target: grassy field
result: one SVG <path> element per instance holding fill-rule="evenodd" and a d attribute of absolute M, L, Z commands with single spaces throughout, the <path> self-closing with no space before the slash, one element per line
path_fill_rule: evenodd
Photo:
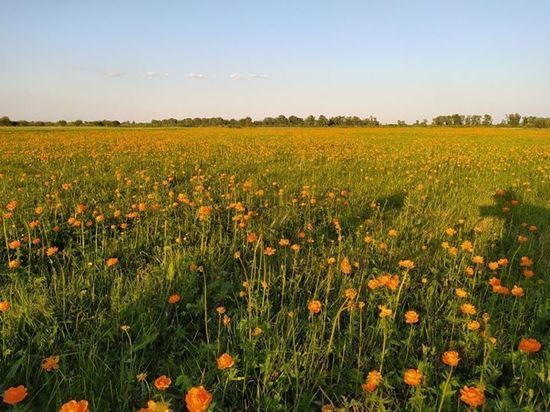
<path fill-rule="evenodd" d="M 546 277 L 550 269 L 550 132 L 533 130 L 428 128 L 388 129 L 13 129 L 0 129 L 0 392 L 4 395 L 1 409 L 48 411 L 91 411 L 212 411 L 397 411 L 462 411 L 477 407 L 489 411 L 541 411 L 550 409 L 550 358 L 547 351 L 550 302 Z"/>

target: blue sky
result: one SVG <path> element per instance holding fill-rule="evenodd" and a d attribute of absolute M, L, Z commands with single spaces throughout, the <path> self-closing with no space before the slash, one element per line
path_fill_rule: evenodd
<path fill-rule="evenodd" d="M 271 115 L 373 115 L 384 121 L 430 119 L 437 114 L 460 113 L 488 113 L 499 119 L 509 112 L 550 116 L 550 2 L 541 0 L 413 1 L 296 1 L 126 1 L 0 0 L 0 114 L 15 119 L 45 120 L 110 119 L 147 121 L 154 118 L 210 116 L 262 118 Z"/>

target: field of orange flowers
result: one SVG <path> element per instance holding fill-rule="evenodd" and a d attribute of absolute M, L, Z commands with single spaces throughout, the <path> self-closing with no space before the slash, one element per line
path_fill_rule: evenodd
<path fill-rule="evenodd" d="M 0 410 L 85 412 L 90 411 L 416 411 L 541 411 L 550 409 L 548 339 L 550 296 L 545 277 L 550 269 L 550 132 L 533 130 L 428 128 L 390 129 L 6 129 L 0 130 Z"/>

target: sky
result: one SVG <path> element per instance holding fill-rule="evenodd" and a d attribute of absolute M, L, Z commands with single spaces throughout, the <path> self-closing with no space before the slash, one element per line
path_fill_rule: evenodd
<path fill-rule="evenodd" d="M 152 119 L 220 116 L 225 118 L 250 116 L 255 119 L 278 115 L 341 115 L 374 116 L 384 122 L 430 120 L 438 114 L 490 114 L 498 120 L 508 112 L 550 117 L 550 0 L 475 0 L 436 1 L 418 0 L 246 1 L 90 0 L 0 0 L 0 114 L 15 120 L 86 120 L 109 119 L 147 121 Z"/>

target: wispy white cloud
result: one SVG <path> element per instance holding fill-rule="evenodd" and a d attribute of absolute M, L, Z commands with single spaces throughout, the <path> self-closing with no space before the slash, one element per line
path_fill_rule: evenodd
<path fill-rule="evenodd" d="M 251 78 L 260 79 L 266 79 L 270 77 L 266 74 L 261 73 L 257 73 L 255 74 L 251 74 L 250 76 Z"/>
<path fill-rule="evenodd" d="M 197 73 L 191 72 L 189 73 L 188 73 L 187 77 L 191 79 L 202 79 L 204 78 L 204 74 L 200 73 Z"/>
<path fill-rule="evenodd" d="M 164 72 L 151 71 L 147 71 L 146 73 L 145 71 L 145 75 L 149 77 L 164 77 L 168 76 L 168 73 Z"/>
<path fill-rule="evenodd" d="M 243 77 L 243 75 L 239 73 L 233 73 L 229 75 L 229 78 L 233 80 L 241 80 Z"/>
<path fill-rule="evenodd" d="M 65 64 L 61 66 L 69 70 L 95 73 L 107 77 L 114 78 L 123 76 L 127 73 L 121 71 L 108 69 L 99 67 L 87 66 L 83 66 L 76 64 Z"/>
<path fill-rule="evenodd" d="M 112 70 L 110 71 L 104 71 L 101 73 L 108 77 L 113 78 L 120 77 L 125 75 L 125 73 L 123 72 Z"/>

